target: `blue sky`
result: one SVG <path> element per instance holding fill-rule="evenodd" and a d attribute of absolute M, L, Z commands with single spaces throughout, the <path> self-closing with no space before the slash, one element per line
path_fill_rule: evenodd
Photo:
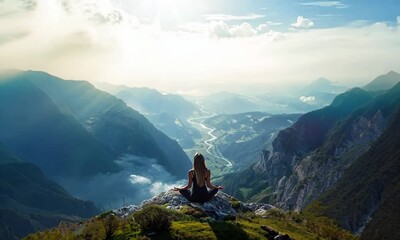
<path fill-rule="evenodd" d="M 288 29 L 298 16 L 303 16 L 312 20 L 315 24 L 315 28 L 321 28 L 334 27 L 352 24 L 354 21 L 359 23 L 386 22 L 393 25 L 396 24 L 396 18 L 400 13 L 400 2 L 397 0 L 380 0 L 326 1 L 319 1 L 305 0 L 303 1 L 293 0 L 231 0 L 227 1 L 215 0 L 178 0 L 174 1 L 168 1 L 178 9 L 181 21 L 204 21 L 203 15 L 216 14 L 222 14 L 238 16 L 244 16 L 252 14 L 260 15 L 259 18 L 246 20 L 253 24 L 260 24 L 268 22 L 282 23 L 283 24 L 275 27 L 278 30 L 283 31 Z M 155 17 L 157 10 L 157 6 L 160 1 L 144 0 L 129 1 L 123 0 L 114 0 L 115 3 L 125 9 L 132 14 L 142 17 Z M 242 20 L 232 20 L 231 22 L 239 23 Z"/>
<path fill-rule="evenodd" d="M 392 70 L 400 72 L 400 2 L 396 0 L 311 1 L 267 0 L 92 0 L 1 0 L 0 8 L 0 67 L 5 68 L 42 70 L 65 78 L 107 82 L 132 86 L 157 88 L 162 91 L 189 94 L 198 94 L 223 91 L 241 92 L 245 90 L 251 92 L 277 89 L 307 84 L 321 76 L 347 86 L 357 86 Z"/>

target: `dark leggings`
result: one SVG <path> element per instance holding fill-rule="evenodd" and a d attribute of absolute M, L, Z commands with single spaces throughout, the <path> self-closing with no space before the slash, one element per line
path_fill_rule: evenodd
<path fill-rule="evenodd" d="M 213 189 L 206 192 L 203 193 L 205 194 L 201 194 L 197 196 L 194 196 L 192 195 L 190 190 L 179 190 L 179 191 L 184 197 L 190 201 L 194 202 L 198 202 L 203 203 L 210 200 L 218 191 L 218 189 Z"/>

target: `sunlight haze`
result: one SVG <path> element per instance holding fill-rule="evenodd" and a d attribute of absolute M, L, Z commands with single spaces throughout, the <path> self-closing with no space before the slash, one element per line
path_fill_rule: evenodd
<path fill-rule="evenodd" d="M 243 0 L 229 1 L 139 0 L 104 0 L 100 1 L 82 0 L 50 1 L 46 0 L 24 1 L 5 0 L 0 2 L 0 65 L 2 69 L 41 70 L 69 79 L 80 79 L 139 87 L 157 88 L 161 91 L 188 94 L 200 94 L 223 91 L 242 92 L 261 92 L 299 84 L 309 83 L 322 76 L 346 86 L 353 86 L 361 82 L 366 83 L 378 75 L 392 70 L 399 71 L 400 53 L 399 4 L 394 1 L 363 1 L 358 3 L 353 1 L 247 1 Z"/>

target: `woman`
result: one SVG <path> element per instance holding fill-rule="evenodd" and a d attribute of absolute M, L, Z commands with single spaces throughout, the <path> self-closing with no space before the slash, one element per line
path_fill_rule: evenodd
<path fill-rule="evenodd" d="M 174 187 L 174 190 L 178 191 L 186 198 L 190 201 L 203 203 L 209 200 L 217 193 L 219 189 L 223 189 L 223 186 L 215 186 L 210 182 L 211 175 L 210 170 L 206 168 L 204 156 L 199 153 L 194 154 L 193 169 L 189 170 L 188 175 L 188 181 L 187 185 L 179 188 Z M 192 192 L 189 190 L 192 186 L 193 184 Z M 211 190 L 207 191 L 207 186 Z"/>

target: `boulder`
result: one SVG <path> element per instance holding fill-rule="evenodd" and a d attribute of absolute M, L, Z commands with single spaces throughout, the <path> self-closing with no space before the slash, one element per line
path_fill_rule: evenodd
<path fill-rule="evenodd" d="M 200 203 L 190 202 L 177 191 L 169 190 L 169 191 L 160 193 L 152 198 L 143 201 L 139 206 L 133 205 L 127 206 L 114 210 L 113 212 L 120 217 L 125 218 L 134 212 L 149 204 L 164 205 L 167 209 L 184 210 L 187 208 L 192 209 L 197 212 L 197 216 L 201 215 L 209 217 L 216 220 L 222 220 L 233 219 L 237 216 L 237 211 L 252 211 L 259 215 L 264 214 L 267 210 L 275 207 L 271 205 L 262 203 L 244 203 L 235 199 L 231 196 L 220 191 L 209 201 L 204 203 Z"/>

